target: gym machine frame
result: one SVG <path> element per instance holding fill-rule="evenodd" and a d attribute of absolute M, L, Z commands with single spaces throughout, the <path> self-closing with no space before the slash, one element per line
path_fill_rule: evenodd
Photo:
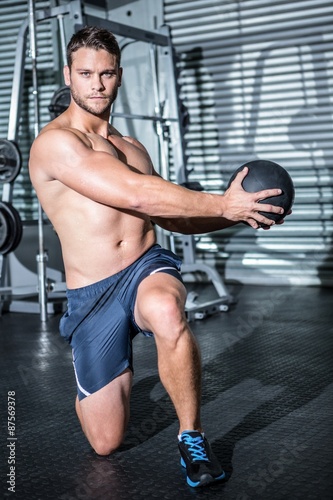
<path fill-rule="evenodd" d="M 86 25 L 94 25 L 106 28 L 115 34 L 130 39 L 149 43 L 151 48 L 151 61 L 153 68 L 155 111 L 155 115 L 151 116 L 117 113 L 112 113 L 111 116 L 133 119 L 149 119 L 155 122 L 159 141 L 160 158 L 163 177 L 168 176 L 168 166 L 165 160 L 171 143 L 172 147 L 172 156 L 177 183 L 191 188 L 192 183 L 188 181 L 188 175 L 184 145 L 184 131 L 181 116 L 181 103 L 178 96 L 177 80 L 175 70 L 176 64 L 169 26 L 162 26 L 156 31 L 149 31 L 90 15 L 85 15 L 80 0 L 74 0 L 64 5 L 46 10 L 42 10 L 34 12 L 32 0 L 30 0 L 29 19 L 23 22 L 19 32 L 15 61 L 8 131 L 8 140 L 17 141 L 24 71 L 24 61 L 28 28 L 30 32 L 33 66 L 36 61 L 33 53 L 35 36 L 34 29 L 35 23 L 54 18 L 59 18 L 60 32 L 63 38 L 63 16 L 68 14 L 73 23 L 75 31 Z M 173 246 L 175 237 L 180 239 L 183 255 L 182 274 L 204 273 L 213 284 L 218 295 L 217 299 L 202 303 L 197 302 L 197 294 L 190 292 L 186 304 L 186 313 L 189 320 L 202 319 L 208 315 L 221 311 L 228 311 L 231 298 L 220 275 L 214 267 L 203 263 L 196 262 L 195 251 L 195 238 L 191 235 L 167 235 L 164 231 L 161 237 L 165 246 Z M 45 271 L 47 256 L 43 247 L 43 227 L 42 210 L 39 209 L 39 251 L 37 258 L 38 290 L 41 321 L 47 320 L 47 310 L 48 292 L 64 292 L 66 285 L 62 283 L 54 283 L 47 287 Z M 155 62 L 156 48 L 160 59 L 165 65 L 170 85 L 168 85 L 168 102 L 170 117 L 164 117 L 159 96 L 158 76 Z M 0 278 L 0 301 L 5 296 L 10 296 L 13 291 L 11 287 L 5 287 L 4 282 L 7 270 L 6 256 L 3 256 L 2 268 Z M 4 184 L 3 193 L 3 201 L 11 201 L 13 192 L 12 183 Z M 37 105 L 38 89 L 34 88 L 35 108 Z M 38 113 L 38 108 L 34 111 Z"/>

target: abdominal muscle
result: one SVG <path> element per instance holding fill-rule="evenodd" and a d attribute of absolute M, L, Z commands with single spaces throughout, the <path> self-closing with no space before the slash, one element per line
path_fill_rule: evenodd
<path fill-rule="evenodd" d="M 134 262 L 150 248 L 156 241 L 155 232 L 149 218 L 138 214 L 125 213 L 116 209 L 102 205 L 86 199 L 76 200 L 72 198 L 70 203 L 63 204 L 63 209 L 57 211 L 53 214 L 48 214 L 61 241 L 66 278 L 66 284 L 69 289 L 78 288 L 89 285 L 119 272 Z M 66 225 L 61 223 L 66 219 Z"/>

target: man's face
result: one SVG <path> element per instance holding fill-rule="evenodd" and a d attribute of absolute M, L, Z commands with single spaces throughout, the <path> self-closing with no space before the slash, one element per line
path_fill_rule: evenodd
<path fill-rule="evenodd" d="M 66 65 L 64 71 L 65 83 L 70 86 L 72 98 L 77 105 L 86 111 L 96 116 L 101 116 L 108 115 L 112 104 L 117 97 L 118 89 L 121 85 L 122 69 L 118 67 L 115 56 L 104 50 L 97 50 L 86 48 L 79 48 L 73 55 L 71 71 Z"/>

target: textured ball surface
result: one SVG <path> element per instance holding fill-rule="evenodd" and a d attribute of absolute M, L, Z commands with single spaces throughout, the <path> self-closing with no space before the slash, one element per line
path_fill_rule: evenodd
<path fill-rule="evenodd" d="M 274 162 L 266 160 L 254 160 L 244 164 L 235 171 L 228 182 L 228 188 L 238 173 L 246 166 L 248 167 L 249 171 L 242 183 L 244 190 L 248 192 L 256 192 L 267 189 L 278 188 L 282 190 L 281 195 L 267 198 L 259 201 L 259 203 L 270 204 L 284 208 L 284 214 L 279 214 L 264 212 L 259 212 L 268 218 L 277 222 L 281 221 L 289 211 L 293 205 L 295 192 L 292 179 L 287 171 L 281 166 Z"/>

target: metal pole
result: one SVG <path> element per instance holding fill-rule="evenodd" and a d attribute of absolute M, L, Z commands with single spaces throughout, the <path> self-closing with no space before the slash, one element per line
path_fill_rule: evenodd
<path fill-rule="evenodd" d="M 58 15 L 58 21 L 60 36 L 61 51 L 62 55 L 62 59 L 63 65 L 67 65 L 66 47 L 65 35 L 64 22 L 64 16 L 62 15 Z"/>
<path fill-rule="evenodd" d="M 152 73 L 153 92 L 154 98 L 154 106 L 155 116 L 160 120 L 162 113 L 158 84 L 158 80 L 156 60 L 156 47 L 152 44 L 150 44 L 150 61 Z M 160 121 L 156 121 L 156 132 L 158 136 L 159 145 L 160 153 L 160 166 L 161 174 L 163 178 L 168 179 L 169 175 L 168 165 L 166 160 L 167 150 L 167 146 L 164 139 L 165 128 L 165 124 Z"/>
<path fill-rule="evenodd" d="M 47 254 L 44 248 L 43 219 L 43 212 L 40 203 L 38 203 L 38 228 L 39 248 L 39 252 L 36 258 L 37 262 L 38 286 L 40 313 L 40 318 L 44 323 L 47 319 L 47 306 L 46 283 L 46 270 Z M 34 99 L 34 119 L 35 117 L 34 128 L 35 138 L 38 136 L 40 127 L 39 126 L 39 113 L 38 90 L 37 67 L 36 35 L 35 7 L 34 0 L 29 0 L 29 23 L 30 45 L 30 53 L 32 64 L 33 97 Z"/>

